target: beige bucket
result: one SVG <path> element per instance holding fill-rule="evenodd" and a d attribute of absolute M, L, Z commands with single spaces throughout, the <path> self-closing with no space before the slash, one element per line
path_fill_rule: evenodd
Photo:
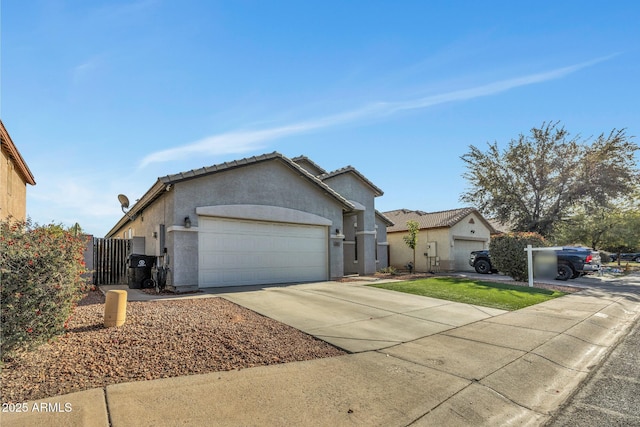
<path fill-rule="evenodd" d="M 107 327 L 121 326 L 125 323 L 126 315 L 127 291 L 123 290 L 111 290 L 106 293 L 104 321 L 104 326 Z"/>

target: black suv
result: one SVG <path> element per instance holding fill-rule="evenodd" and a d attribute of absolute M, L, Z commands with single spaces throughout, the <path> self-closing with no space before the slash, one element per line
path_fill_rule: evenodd
<path fill-rule="evenodd" d="M 557 255 L 558 271 L 557 280 L 566 280 L 576 278 L 581 275 L 594 273 L 600 270 L 601 261 L 599 252 L 583 247 L 563 247 L 563 249 L 555 251 Z M 494 273 L 498 271 L 491 265 L 490 255 L 488 250 L 474 251 L 470 254 L 469 264 L 479 273 L 484 274 Z"/>

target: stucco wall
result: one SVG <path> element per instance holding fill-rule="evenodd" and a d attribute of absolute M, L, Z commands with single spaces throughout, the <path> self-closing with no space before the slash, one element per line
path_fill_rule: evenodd
<path fill-rule="evenodd" d="M 421 229 L 418 235 L 418 242 L 416 248 L 416 260 L 415 271 L 421 272 L 436 271 L 447 271 L 452 268 L 450 238 L 449 228 Z M 387 239 L 389 243 L 390 259 L 390 265 L 396 268 L 405 269 L 405 266 L 408 262 L 413 260 L 413 252 L 406 244 L 403 239 L 403 236 L 408 235 L 408 231 L 400 232 L 388 233 Z M 434 249 L 432 242 L 436 242 Z M 427 252 L 428 256 L 424 255 Z"/>
<path fill-rule="evenodd" d="M 26 219 L 26 183 L 17 171 L 13 162 L 4 150 L 2 150 L 2 156 L 0 160 L 0 219 L 6 219 L 11 216 L 15 219 L 20 220 Z"/>
<path fill-rule="evenodd" d="M 468 215 L 462 220 L 453 226 L 451 231 L 453 238 L 471 238 L 486 241 L 487 243 L 486 247 L 488 250 L 488 244 L 490 237 L 490 231 L 479 216 L 474 213 Z"/>
<path fill-rule="evenodd" d="M 197 217 L 195 213 L 195 208 L 201 206 L 241 204 L 271 205 L 309 212 L 330 219 L 335 224 L 342 224 L 342 211 L 337 201 L 324 194 L 323 190 L 313 184 L 279 161 L 271 160 L 191 180 L 175 183 L 176 193 L 174 212 L 176 218 L 180 219 L 190 215 L 193 226 L 197 226 Z"/>
<path fill-rule="evenodd" d="M 357 224 L 357 217 L 356 213 L 351 215 L 345 215 L 343 222 L 344 228 L 343 232 L 344 236 L 344 240 L 343 244 L 344 248 L 344 275 L 354 274 L 358 274 L 359 268 L 359 263 L 357 259 L 355 250 L 356 248 L 356 234 L 357 228 L 353 225 Z"/>
<path fill-rule="evenodd" d="M 376 217 L 376 233 L 377 253 L 376 270 L 380 270 L 385 268 L 389 265 L 388 262 L 389 258 L 388 253 L 389 245 L 387 239 L 386 225 L 384 221 Z"/>

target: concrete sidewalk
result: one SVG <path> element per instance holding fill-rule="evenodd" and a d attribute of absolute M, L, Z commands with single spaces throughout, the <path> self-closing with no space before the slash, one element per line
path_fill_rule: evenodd
<path fill-rule="evenodd" d="M 222 425 L 368 425 L 400 426 L 413 425 L 540 425 L 546 422 L 625 335 L 640 314 L 638 297 L 613 293 L 607 290 L 589 289 L 514 312 L 504 313 L 410 339 L 389 335 L 384 347 L 338 357 L 240 370 L 125 384 L 45 399 L 49 409 L 63 408 L 58 412 L 34 412 L 30 401 L 27 414 L 2 414 L 1 424 L 20 426 L 47 425 L 93 426 Z M 400 301 L 390 298 L 387 308 L 372 307 L 371 301 L 361 301 L 360 315 L 382 314 L 375 310 L 393 312 L 402 309 Z M 308 311 L 328 296 L 310 286 L 301 291 L 312 296 Z M 275 293 L 262 292 L 266 306 L 277 301 Z M 411 307 L 404 312 L 379 317 L 391 317 L 425 309 Z M 361 289 L 334 283 L 352 293 Z M 65 403 L 69 403 L 73 411 L 64 413 Z M 284 292 L 283 297 L 291 299 L 293 294 Z"/>

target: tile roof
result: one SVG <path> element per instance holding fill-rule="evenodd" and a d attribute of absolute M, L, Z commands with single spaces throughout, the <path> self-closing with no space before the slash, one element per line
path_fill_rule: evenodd
<path fill-rule="evenodd" d="M 164 185 L 195 178 L 241 167 L 275 159 L 280 160 L 313 183 L 319 186 L 330 195 L 341 203 L 349 210 L 354 208 L 353 204 L 347 200 L 341 195 L 321 180 L 293 161 L 280 153 L 275 152 L 254 156 L 210 166 L 166 176 L 158 178 Z"/>
<path fill-rule="evenodd" d="M 420 225 L 420 229 L 438 228 L 445 227 L 450 227 L 458 223 L 469 214 L 474 213 L 480 217 L 493 234 L 495 231 L 489 222 L 484 219 L 477 209 L 470 207 L 442 211 L 429 213 L 418 210 L 414 210 L 402 209 L 384 212 L 384 215 L 394 222 L 394 226 L 388 228 L 386 232 L 392 232 L 405 231 L 408 229 L 406 225 L 407 221 L 412 220 L 416 221 Z"/>
<path fill-rule="evenodd" d="M 376 197 L 384 195 L 384 192 L 380 188 L 375 185 L 361 173 L 356 169 L 350 165 L 331 172 L 326 173 L 317 177 L 323 181 L 342 174 L 349 173 L 353 173 L 367 185 L 373 189 Z"/>
<path fill-rule="evenodd" d="M 315 168 L 321 173 L 319 174 L 324 174 L 328 172 L 325 169 L 321 167 L 306 156 L 302 155 L 299 156 L 291 158 L 292 161 L 298 164 L 301 162 L 305 162 L 309 164 Z"/>
<path fill-rule="evenodd" d="M 392 221 L 385 215 L 381 212 L 377 210 L 375 210 L 375 215 L 385 222 L 386 225 L 387 223 L 387 227 L 393 226 L 394 224 L 394 222 Z"/>

